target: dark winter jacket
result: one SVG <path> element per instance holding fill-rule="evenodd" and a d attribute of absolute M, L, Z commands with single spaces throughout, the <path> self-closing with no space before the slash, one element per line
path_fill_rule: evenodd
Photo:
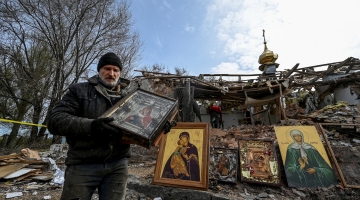
<path fill-rule="evenodd" d="M 130 156 L 130 145 L 120 143 L 120 138 L 116 135 L 111 135 L 104 133 L 92 133 L 91 126 L 91 122 L 102 114 L 112 106 L 112 102 L 107 94 L 106 89 L 101 85 L 99 85 L 99 76 L 94 76 L 84 83 L 77 83 L 70 86 L 69 90 L 59 102 L 55 106 L 50 115 L 48 123 L 48 130 L 54 135 L 66 136 L 66 140 L 69 145 L 69 148 L 65 164 L 94 163 L 102 163 Z M 125 92 L 121 92 L 121 96 L 126 96 Z M 119 129 L 119 135 L 121 135 L 121 131 Z M 120 79 L 123 81 L 126 79 Z"/>

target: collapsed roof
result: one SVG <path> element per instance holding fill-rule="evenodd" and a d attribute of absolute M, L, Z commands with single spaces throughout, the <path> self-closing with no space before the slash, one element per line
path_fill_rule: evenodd
<path fill-rule="evenodd" d="M 135 77 L 135 81 L 138 82 L 145 79 L 153 83 L 163 83 L 172 89 L 186 87 L 186 82 L 193 90 L 193 98 L 198 100 L 221 101 L 223 105 L 234 106 L 242 105 L 245 107 L 252 106 L 252 104 L 265 104 L 267 101 L 275 99 L 290 93 L 295 90 L 301 88 L 310 88 L 318 86 L 328 86 L 324 94 L 329 92 L 341 84 L 347 83 L 356 94 L 360 94 L 360 90 L 358 84 L 360 76 L 360 60 L 357 58 L 350 57 L 342 61 L 317 65 L 299 68 L 299 62 L 291 70 L 278 71 L 270 75 L 258 74 L 201 74 L 198 76 L 182 76 L 174 74 L 146 71 L 142 71 L 142 76 Z M 238 79 L 229 81 L 228 78 L 234 78 Z"/>

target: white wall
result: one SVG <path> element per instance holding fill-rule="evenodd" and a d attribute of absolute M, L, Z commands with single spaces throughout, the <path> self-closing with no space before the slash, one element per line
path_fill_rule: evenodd
<path fill-rule="evenodd" d="M 227 111 L 223 111 L 222 115 L 223 117 L 224 123 L 224 127 L 225 129 L 230 127 L 234 125 L 239 125 L 238 121 L 243 119 L 245 115 L 242 111 L 231 113 Z M 210 115 L 206 114 L 206 110 L 204 111 L 203 112 L 201 108 L 200 110 L 202 122 L 205 122 L 210 123 Z M 269 125 L 269 117 L 267 116 L 267 112 L 262 112 L 264 113 L 259 114 L 260 119 L 264 120 L 263 125 Z M 271 124 L 277 124 L 275 115 L 270 115 Z M 195 120 L 196 118 L 195 122 L 200 122 L 198 118 L 196 116 Z"/>
<path fill-rule="evenodd" d="M 359 98 L 358 100 L 357 97 L 358 96 L 354 93 L 355 94 L 351 94 L 350 88 L 342 84 L 340 85 L 334 89 L 334 97 L 336 102 L 340 101 L 344 101 L 349 103 L 350 104 L 359 104 L 360 102 Z"/>
<path fill-rule="evenodd" d="M 243 119 L 245 115 L 245 113 L 241 111 L 239 111 L 231 113 L 228 111 L 223 111 L 222 114 L 224 122 L 224 128 L 228 128 L 234 125 L 239 125 L 238 121 Z M 210 117 L 207 113 L 206 108 L 205 106 L 200 106 L 200 111 L 202 122 L 206 122 L 210 123 Z M 259 122 L 259 121 L 256 123 L 261 123 L 261 122 L 265 123 L 262 125 L 270 125 L 269 121 L 269 117 L 267 115 L 267 111 L 264 112 L 259 114 L 255 117 L 260 117 L 258 118 L 264 121 Z M 271 124 L 276 124 L 278 123 L 275 115 L 270 115 Z M 198 118 L 196 116 L 195 118 L 195 122 L 200 122 Z"/>
<path fill-rule="evenodd" d="M 232 126 L 233 125 L 238 125 L 238 120 L 244 118 L 244 113 L 242 112 L 231 113 L 231 114 L 228 112 L 223 112 L 222 114 L 224 122 L 224 128 L 227 128 Z M 202 122 L 205 122 L 210 123 L 210 115 L 206 114 L 206 110 L 205 113 L 201 112 L 200 111 L 201 115 Z M 194 122 L 200 122 L 198 118 L 196 116 L 196 121 Z M 210 126 L 211 128 L 211 125 Z"/>

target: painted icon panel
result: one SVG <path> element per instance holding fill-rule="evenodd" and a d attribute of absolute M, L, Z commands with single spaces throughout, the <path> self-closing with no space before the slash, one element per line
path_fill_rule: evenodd
<path fill-rule="evenodd" d="M 280 174 L 279 170 L 279 166 L 275 150 L 274 149 L 274 145 L 272 140 L 241 139 L 243 140 L 239 140 L 239 148 L 240 170 L 240 177 L 242 182 L 247 182 L 277 186 L 279 186 L 281 182 Z"/>
<path fill-rule="evenodd" d="M 122 142 L 125 143 L 136 144 L 148 148 L 152 147 L 161 135 L 163 131 L 163 128 L 167 120 L 173 118 L 177 111 L 177 105 L 178 101 L 149 91 L 139 88 L 129 93 L 126 97 L 119 101 L 99 117 L 113 117 L 115 120 L 110 124 L 122 130 L 123 135 Z"/>
<path fill-rule="evenodd" d="M 210 179 L 214 179 L 218 181 L 224 182 L 235 183 L 237 182 L 238 158 L 238 149 L 216 148 L 211 148 L 210 151 L 210 164 L 209 171 Z"/>
<path fill-rule="evenodd" d="M 281 126 L 275 127 L 275 131 L 279 146 L 289 187 L 307 187 L 309 188 L 326 187 L 337 184 L 336 178 L 332 167 L 322 142 L 316 129 L 315 126 Z"/>
<path fill-rule="evenodd" d="M 161 138 L 159 151 L 154 174 L 153 184 L 203 190 L 207 190 L 208 185 L 209 153 L 209 123 L 182 122 L 178 122 L 176 126 L 172 128 L 170 132 L 166 134 Z"/>

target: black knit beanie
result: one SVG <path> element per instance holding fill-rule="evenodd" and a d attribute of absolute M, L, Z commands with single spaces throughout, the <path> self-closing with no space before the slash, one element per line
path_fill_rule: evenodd
<path fill-rule="evenodd" d="M 123 67 L 120 58 L 114 53 L 110 52 L 105 54 L 99 59 L 99 61 L 97 67 L 97 71 L 99 72 L 101 67 L 105 66 L 106 65 L 115 65 L 115 66 L 119 67 L 120 71 L 121 71 Z"/>

